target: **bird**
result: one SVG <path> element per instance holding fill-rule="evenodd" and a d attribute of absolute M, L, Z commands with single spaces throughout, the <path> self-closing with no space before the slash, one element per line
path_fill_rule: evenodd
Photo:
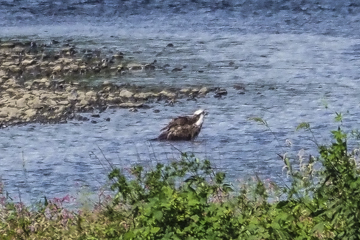
<path fill-rule="evenodd" d="M 204 117 L 206 114 L 205 110 L 201 109 L 195 111 L 192 116 L 180 116 L 173 119 L 163 128 L 160 130 L 161 132 L 157 139 L 163 141 L 169 140 L 167 141 L 180 141 L 178 140 L 190 141 L 194 140 L 198 135 L 202 127 L 204 121 Z"/>

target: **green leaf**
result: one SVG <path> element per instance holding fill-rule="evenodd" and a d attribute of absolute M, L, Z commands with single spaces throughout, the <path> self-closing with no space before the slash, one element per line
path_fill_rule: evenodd
<path fill-rule="evenodd" d="M 162 219 L 163 215 L 162 211 L 155 211 L 154 213 L 154 217 L 155 219 L 160 221 Z"/>
<path fill-rule="evenodd" d="M 194 215 L 190 217 L 194 222 L 198 222 L 199 220 L 199 216 L 198 215 Z"/>
<path fill-rule="evenodd" d="M 335 112 L 336 116 L 335 117 L 335 121 L 338 122 L 342 122 L 343 118 L 342 114 L 340 113 Z"/>
<path fill-rule="evenodd" d="M 296 131 L 300 130 L 301 129 L 306 129 L 306 130 L 310 129 L 310 124 L 307 122 L 303 122 L 301 123 L 296 127 Z"/>
<path fill-rule="evenodd" d="M 268 126 L 267 122 L 261 118 L 259 117 L 252 117 L 254 118 L 249 118 L 249 120 L 251 120 L 266 126 Z"/>
<path fill-rule="evenodd" d="M 156 233 L 159 232 L 160 228 L 161 227 L 155 227 L 151 228 L 150 232 L 152 233 Z"/>

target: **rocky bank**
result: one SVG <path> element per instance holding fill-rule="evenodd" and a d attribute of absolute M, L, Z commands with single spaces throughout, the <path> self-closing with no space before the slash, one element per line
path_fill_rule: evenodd
<path fill-rule="evenodd" d="M 77 80 L 100 74 L 125 74 L 132 71 L 156 71 L 156 61 L 149 64 L 140 64 L 128 61 L 123 53 L 105 54 L 98 50 L 84 49 L 79 49 L 75 46 L 68 43 L 61 43 L 54 40 L 47 44 L 38 44 L 34 42 L 18 42 L 14 41 L 0 42 L 0 127 L 6 127 L 10 125 L 34 122 L 47 123 L 56 123 L 65 122 L 69 119 L 87 120 L 78 113 L 84 112 L 103 111 L 108 108 L 129 108 L 133 110 L 139 108 L 150 107 L 151 103 L 162 102 L 173 104 L 180 98 L 194 99 L 204 96 L 214 90 L 216 98 L 227 93 L 225 89 L 211 88 L 204 87 L 179 89 L 162 87 L 150 88 L 126 84 L 122 85 L 106 82 L 97 86 L 90 86 Z"/>

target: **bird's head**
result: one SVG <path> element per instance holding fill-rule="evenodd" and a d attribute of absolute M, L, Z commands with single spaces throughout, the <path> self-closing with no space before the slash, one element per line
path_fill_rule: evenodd
<path fill-rule="evenodd" d="M 193 115 L 195 116 L 199 116 L 203 114 L 204 116 L 206 112 L 204 111 L 206 110 L 200 109 L 196 111 L 195 111 Z"/>

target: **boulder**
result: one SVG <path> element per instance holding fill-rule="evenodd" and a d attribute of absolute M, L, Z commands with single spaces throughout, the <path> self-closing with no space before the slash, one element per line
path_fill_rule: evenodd
<path fill-rule="evenodd" d="M 32 108 L 36 109 L 40 109 L 44 107 L 44 103 L 37 97 L 32 100 L 29 100 L 28 103 L 29 107 Z"/>
<path fill-rule="evenodd" d="M 3 119 L 7 118 L 8 114 L 8 113 L 5 108 L 1 108 L 3 109 L 0 109 L 0 120 L 4 120 Z"/>
<path fill-rule="evenodd" d="M 8 114 L 8 116 L 10 120 L 14 120 L 19 119 L 22 114 L 22 111 L 20 109 L 16 108 L 7 108 Z"/>
<path fill-rule="evenodd" d="M 164 90 L 160 92 L 159 95 L 166 96 L 164 97 L 170 98 L 174 98 L 178 95 L 176 93 Z"/>
<path fill-rule="evenodd" d="M 27 66 L 32 65 L 37 63 L 36 59 L 32 59 L 28 60 L 24 60 L 20 63 L 24 66 Z"/>
<path fill-rule="evenodd" d="M 30 121 L 32 118 L 36 116 L 37 112 L 37 110 L 33 109 L 29 109 L 24 112 L 25 116 L 26 117 L 24 117 L 26 121 Z"/>
<path fill-rule="evenodd" d="M 119 96 L 123 98 L 131 98 L 134 94 L 133 92 L 126 90 L 128 89 L 124 89 L 120 91 Z"/>
<path fill-rule="evenodd" d="M 61 105 L 68 105 L 69 103 L 69 101 L 63 100 L 64 101 L 59 101 L 58 104 Z"/>
<path fill-rule="evenodd" d="M 187 94 L 192 90 L 189 88 L 184 88 L 182 89 L 181 90 L 180 88 L 179 93 L 183 94 Z"/>
<path fill-rule="evenodd" d="M 54 73 L 59 72 L 62 70 L 62 65 L 58 64 L 60 65 L 57 65 L 53 67 L 53 71 Z"/>
<path fill-rule="evenodd" d="M 28 106 L 27 107 L 27 102 L 25 98 L 21 98 L 16 101 L 16 106 L 19 108 L 27 108 Z"/>
<path fill-rule="evenodd" d="M 4 70 L 0 70 L 0 78 L 1 78 L 6 76 L 6 72 Z"/>
<path fill-rule="evenodd" d="M 204 87 L 200 89 L 198 93 L 201 95 L 203 95 L 203 96 L 210 92 L 210 89 L 206 87 Z"/>
<path fill-rule="evenodd" d="M 136 108 L 143 107 L 144 104 L 142 103 L 137 103 L 129 102 L 125 102 L 127 103 L 122 103 L 118 105 L 120 108 Z"/>
<path fill-rule="evenodd" d="M 159 95 L 151 92 L 139 92 L 141 93 L 137 93 L 133 96 L 137 99 L 143 99 L 145 100 L 149 98 L 156 97 Z"/>
<path fill-rule="evenodd" d="M 0 67 L 7 68 L 11 66 L 16 65 L 16 63 L 12 61 L 6 61 L 8 62 L 4 62 L 0 65 L 2 66 Z"/>
<path fill-rule="evenodd" d="M 14 48 L 15 46 L 15 44 L 11 42 L 6 42 L 8 43 L 4 43 L 0 44 L 0 47 L 3 48 Z"/>
<path fill-rule="evenodd" d="M 127 65 L 127 68 L 132 71 L 141 71 L 143 68 L 143 66 L 139 64 L 133 63 L 131 63 Z"/>
<path fill-rule="evenodd" d="M 86 92 L 85 96 L 85 100 L 96 100 L 97 96 L 97 93 L 94 91 L 90 91 Z"/>

